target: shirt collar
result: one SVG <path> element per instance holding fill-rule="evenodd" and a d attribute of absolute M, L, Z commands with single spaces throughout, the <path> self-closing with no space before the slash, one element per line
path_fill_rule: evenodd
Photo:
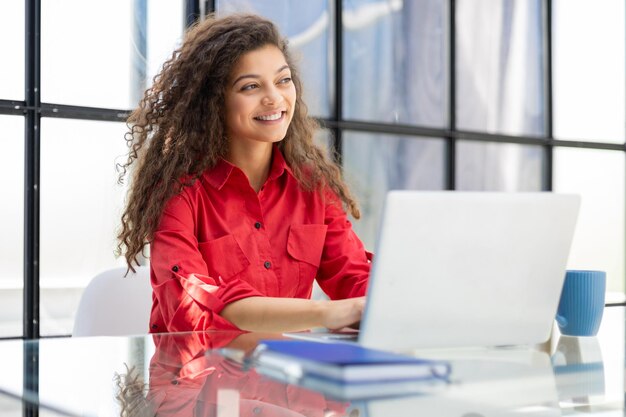
<path fill-rule="evenodd" d="M 211 186 L 219 190 L 224 186 L 230 177 L 234 170 L 239 169 L 239 168 L 222 158 L 218 162 L 214 168 L 208 170 L 205 174 L 205 178 Z M 278 146 L 274 145 L 273 148 L 272 163 L 267 181 L 278 179 L 285 171 L 292 174 L 291 170 L 287 164 Z"/>
<path fill-rule="evenodd" d="M 291 170 L 284 158 L 282 153 L 276 144 L 274 144 L 273 149 L 272 165 L 268 176 L 268 181 L 278 179 L 285 171 L 293 175 Z"/>

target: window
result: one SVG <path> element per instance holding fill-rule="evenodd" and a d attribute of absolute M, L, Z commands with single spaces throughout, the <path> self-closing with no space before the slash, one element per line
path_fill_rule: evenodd
<path fill-rule="evenodd" d="M 3 191 L 2 204 L 0 210 L 0 268 L 1 272 L 0 277 L 0 337 L 21 335 L 23 326 L 22 322 L 23 304 L 23 258 L 24 238 L 23 234 L 24 202 L 24 124 L 22 116 L 0 116 L 0 130 L 2 134 L 2 152 L 0 152 L 0 187 Z"/>
<path fill-rule="evenodd" d="M 569 269 L 599 269 L 607 272 L 607 292 L 624 293 L 624 264 L 625 242 L 624 231 L 626 227 L 624 220 L 625 205 L 626 175 L 624 156 L 623 152 L 589 149 L 565 148 L 556 148 L 554 157 L 555 161 L 554 191 L 579 194 L 582 198 L 580 213 L 568 265 Z M 610 300 L 620 299 L 614 294 L 610 294 Z"/>
<path fill-rule="evenodd" d="M 457 143 L 456 172 L 456 184 L 458 190 L 504 191 L 512 192 L 519 191 L 541 191 L 543 187 L 543 180 L 545 172 L 545 152 L 541 146 L 491 142 L 475 142 L 462 140 Z"/>
<path fill-rule="evenodd" d="M 104 270 L 125 265 L 124 258 L 115 259 L 116 233 L 120 220 L 126 188 L 117 184 L 116 160 L 120 160 L 127 150 L 123 137 L 127 127 L 122 123 L 48 118 L 42 121 L 41 173 L 40 280 L 41 335 L 70 334 L 73 326 L 74 316 L 83 289 L 93 277 Z"/>
<path fill-rule="evenodd" d="M 624 143 L 626 138 L 626 109 L 625 66 L 626 54 L 625 3 L 619 0 L 606 0 L 598 3 L 579 0 L 555 0 L 553 4 L 554 62 L 553 70 L 554 86 L 554 137 L 566 146 L 573 146 L 572 141 L 588 142 L 586 147 L 558 147 L 554 149 L 554 191 L 570 192 L 582 195 L 582 205 L 569 263 L 571 268 L 606 270 L 608 301 L 624 301 L 625 267 L 624 249 L 625 233 Z M 592 30 L 579 30 L 582 22 Z"/>
<path fill-rule="evenodd" d="M 599 3 L 580 0 L 555 0 L 553 9 L 554 55 L 554 137 L 561 139 L 624 144 L 625 138 L 626 114 L 625 65 L 626 34 L 624 21 L 625 5 L 622 0 L 605 0 Z M 581 30 L 581 25 L 585 26 L 588 30 Z"/>
<path fill-rule="evenodd" d="M 354 222 L 354 228 L 369 250 L 374 251 L 379 221 L 386 192 L 395 189 L 440 190 L 445 188 L 445 144 L 442 139 L 430 138 L 418 138 L 388 135 L 376 135 L 359 132 L 345 132 L 343 136 L 343 162 L 344 174 L 360 204 L 362 219 Z"/>
<path fill-rule="evenodd" d="M 24 36 L 15 36 L 15 34 L 24 34 L 24 2 L 0 2 L 0 37 L 3 41 L 0 44 L 0 54 L 3 58 L 3 64 L 2 77 L 0 77 L 0 99 L 22 100 L 24 97 L 24 92 L 23 88 L 24 82 Z"/>
<path fill-rule="evenodd" d="M 154 75 L 180 39 L 183 29 L 182 6 L 180 2 L 169 2 L 161 0 L 139 1 L 116 0 L 108 1 L 105 8 L 100 3 L 77 0 L 51 0 L 42 2 L 41 68 L 42 102 L 119 109 L 128 109 L 134 107 L 142 95 L 148 78 Z M 72 18 L 78 14 L 92 16 L 91 18 Z"/>
<path fill-rule="evenodd" d="M 161 0 L 111 1 L 104 6 L 96 1 L 52 0 L 42 2 L 39 18 L 41 22 L 40 48 L 24 42 L 25 25 L 25 2 L 4 2 L 0 7 L 0 34 L 5 41 L 0 44 L 0 53 L 8 58 L 0 85 L 0 124 L 3 146 L 0 182 L 10 199 L 4 200 L 0 212 L 0 231 L 11 238 L 0 241 L 0 265 L 4 273 L 0 275 L 0 337 L 23 336 L 23 287 L 28 280 L 24 271 L 24 242 L 39 248 L 37 263 L 40 291 L 41 335 L 63 335 L 71 332 L 75 310 L 83 288 L 91 278 L 103 269 L 122 264 L 113 254 L 124 189 L 116 184 L 115 161 L 126 152 L 124 123 L 128 110 L 135 106 L 151 79 L 181 40 L 184 26 L 184 2 Z M 34 207 L 24 207 L 25 156 L 34 161 L 34 168 L 39 170 L 39 182 L 34 185 L 40 200 L 28 201 Z M 40 80 L 26 80 L 24 56 L 40 57 Z M 24 236 L 26 211 L 39 207 L 38 234 Z M 28 113 L 24 85 L 30 91 L 41 91 L 41 102 L 27 103 L 34 110 Z M 25 155 L 25 134 L 33 137 L 41 152 Z M 34 312 L 32 300 L 25 310 Z M 36 332 L 25 337 L 38 337 L 39 323 Z"/>
<path fill-rule="evenodd" d="M 447 58 L 448 32 L 447 28 L 448 16 L 447 2 L 442 0 L 412 1 L 407 2 L 354 0 L 343 2 L 343 97 L 344 115 L 346 119 L 440 127 L 446 126 L 448 122 L 448 85 Z"/>
<path fill-rule="evenodd" d="M 545 133 L 545 115 L 543 91 L 544 79 L 543 67 L 545 57 L 542 40 L 544 33 L 540 0 L 515 1 L 463 0 L 457 2 L 456 19 L 456 125 L 461 130 L 517 135 L 540 136 Z"/>

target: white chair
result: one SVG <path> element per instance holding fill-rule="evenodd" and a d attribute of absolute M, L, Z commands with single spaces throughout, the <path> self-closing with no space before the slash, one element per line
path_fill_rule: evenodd
<path fill-rule="evenodd" d="M 126 277 L 126 268 L 117 268 L 105 271 L 93 278 L 86 288 L 81 298 L 74 322 L 73 336 L 95 336 L 145 334 L 149 331 L 149 320 L 152 303 L 152 291 L 149 275 L 149 266 L 136 267 L 136 273 L 129 272 Z"/>

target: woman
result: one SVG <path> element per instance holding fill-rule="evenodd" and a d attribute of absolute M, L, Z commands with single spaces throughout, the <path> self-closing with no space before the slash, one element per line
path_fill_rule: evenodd
<path fill-rule="evenodd" d="M 307 115 L 301 84 L 283 38 L 272 23 L 254 15 L 235 15 L 217 19 L 209 18 L 188 31 L 184 43 L 165 64 L 129 121 L 129 157 L 123 168 L 122 177 L 131 164 L 136 163 L 120 232 L 118 250 L 123 253 L 131 270 L 147 242 L 150 246 L 153 299 L 150 327 L 152 332 L 228 329 L 281 332 L 302 330 L 314 327 L 342 328 L 360 321 L 370 268 L 369 257 L 346 217 L 344 205 L 356 219 L 360 214 L 341 176 L 339 168 L 311 143 L 317 125 Z M 309 300 L 314 278 L 332 301 Z"/>

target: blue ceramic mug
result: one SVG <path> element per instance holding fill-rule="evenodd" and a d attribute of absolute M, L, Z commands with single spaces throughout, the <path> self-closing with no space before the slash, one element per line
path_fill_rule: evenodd
<path fill-rule="evenodd" d="M 574 270 L 567 270 L 556 318 L 557 323 L 562 334 L 570 336 L 595 336 L 599 329 L 604 309 L 606 282 L 606 273 L 602 271 Z"/>

